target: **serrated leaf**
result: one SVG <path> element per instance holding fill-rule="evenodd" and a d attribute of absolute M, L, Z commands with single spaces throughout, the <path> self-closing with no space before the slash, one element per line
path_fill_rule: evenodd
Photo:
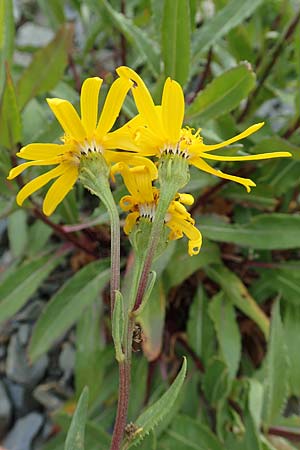
<path fill-rule="evenodd" d="M 105 10 L 115 26 L 122 32 L 128 41 L 138 52 L 143 58 L 154 76 L 158 77 L 160 73 L 160 60 L 158 51 L 157 51 L 155 43 L 149 39 L 148 35 L 141 29 L 134 25 L 134 23 L 129 19 L 128 19 L 122 14 L 114 10 L 107 0 L 102 0 L 101 4 L 104 6 Z"/>
<path fill-rule="evenodd" d="M 54 88 L 61 78 L 64 72 L 68 59 L 68 52 L 72 41 L 73 29 L 71 26 L 63 26 L 58 32 L 53 40 L 45 47 L 36 52 L 31 63 L 23 73 L 17 84 L 17 95 L 20 108 L 23 109 L 29 100 L 35 97 L 39 94 L 44 93 Z"/>
<path fill-rule="evenodd" d="M 243 283 L 236 275 L 224 266 L 220 264 L 221 265 L 212 265 L 204 269 L 208 276 L 221 286 L 224 292 L 230 301 L 246 315 L 252 319 L 260 328 L 263 332 L 266 338 L 268 338 L 269 330 L 269 320 L 268 318 L 252 297 Z"/>
<path fill-rule="evenodd" d="M 87 420 L 88 404 L 89 391 L 86 386 L 83 390 L 78 402 L 75 412 L 73 416 L 71 424 L 66 438 L 64 450 L 85 450 L 84 440 L 86 420 Z"/>
<path fill-rule="evenodd" d="M 184 357 L 183 363 L 181 368 L 175 380 L 169 388 L 158 401 L 157 401 L 143 412 L 135 422 L 135 424 L 138 428 L 137 434 L 133 437 L 131 441 L 125 443 L 124 450 L 126 450 L 137 444 L 161 421 L 166 417 L 171 410 L 176 400 L 183 385 L 186 373 L 187 366 L 186 362 L 186 358 Z"/>
<path fill-rule="evenodd" d="M 209 314 L 214 323 L 221 352 L 225 362 L 227 365 L 229 374 L 232 379 L 234 378 L 237 372 L 239 365 L 241 353 L 241 339 L 239 329 L 236 320 L 235 313 L 232 301 L 227 298 L 222 291 L 214 296 L 209 305 Z"/>
<path fill-rule="evenodd" d="M 14 44 L 15 30 L 13 12 L 13 0 L 0 0 L 0 97 L 1 97 L 5 81 L 5 63 L 11 63 L 13 54 Z"/>
<path fill-rule="evenodd" d="M 191 105 L 187 108 L 186 115 L 186 120 L 200 123 L 204 123 L 210 119 L 214 119 L 231 111 L 238 106 L 243 99 L 247 97 L 255 85 L 255 75 L 249 64 L 243 63 L 238 66 L 225 72 L 217 77 L 201 91 L 200 91 Z"/>
<path fill-rule="evenodd" d="M 209 47 L 215 43 L 232 29 L 241 23 L 251 15 L 262 2 L 262 0 L 243 0 L 242 2 L 239 0 L 231 0 L 224 8 L 215 14 L 213 18 L 205 23 L 198 31 L 194 33 L 193 54 L 193 59 L 197 60 L 203 52 L 207 51 Z"/>
<path fill-rule="evenodd" d="M 6 65 L 6 77 L 4 86 L 3 97 L 1 98 L 0 111 L 0 127 L 1 131 L 0 138 L 0 144 L 9 149 L 12 150 L 17 143 L 21 141 L 21 118 L 14 85 L 11 76 L 8 65 Z"/>
<path fill-rule="evenodd" d="M 109 262 L 105 260 L 90 263 L 79 271 L 63 285 L 59 291 L 54 295 L 48 303 L 34 328 L 29 348 L 29 356 L 33 362 L 41 355 L 49 350 L 55 341 L 77 321 L 86 307 L 93 303 L 110 278 L 110 271 L 108 268 Z"/>
<path fill-rule="evenodd" d="M 300 345 L 300 335 L 299 331 L 300 317 L 300 305 L 295 306 L 287 303 L 285 306 L 283 323 L 284 329 L 285 339 L 288 353 L 290 361 L 289 384 L 290 390 L 290 394 L 300 397 L 300 355 L 299 351 Z"/>
<path fill-rule="evenodd" d="M 0 323 L 8 319 L 16 313 L 29 299 L 51 272 L 59 263 L 61 260 L 61 256 L 55 254 L 51 259 L 48 255 L 26 263 L 15 270 L 8 276 L 4 280 L 0 285 Z"/>
<path fill-rule="evenodd" d="M 289 362 L 282 323 L 280 313 L 280 304 L 277 300 L 272 311 L 272 315 L 270 336 L 267 353 L 267 368 L 264 386 L 265 390 L 264 401 L 264 410 L 263 414 L 265 427 L 268 427 L 274 419 L 276 419 L 282 410 L 287 397 L 288 389 L 288 384 Z"/>
<path fill-rule="evenodd" d="M 190 36 L 191 32 L 190 25 L 190 9 L 189 0 L 165 0 L 162 23 L 162 50 L 165 72 L 165 76 L 170 76 L 184 86 L 188 80 L 190 63 Z"/>
<path fill-rule="evenodd" d="M 248 223 L 242 224 L 230 224 L 226 222 L 222 216 L 201 216 L 201 231 L 204 237 L 219 242 L 224 242 L 233 243 L 242 246 L 256 249 L 267 250 L 273 250 L 292 249 L 300 247 L 300 216 L 296 215 L 276 213 L 262 214 L 254 216 Z"/>

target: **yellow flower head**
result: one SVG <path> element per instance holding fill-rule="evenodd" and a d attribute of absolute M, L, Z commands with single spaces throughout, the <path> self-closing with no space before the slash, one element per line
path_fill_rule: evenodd
<path fill-rule="evenodd" d="M 109 133 L 118 116 L 125 97 L 133 83 L 129 80 L 124 78 L 118 78 L 112 85 L 107 95 L 102 111 L 98 121 L 98 101 L 99 93 L 103 80 L 97 77 L 86 79 L 82 86 L 80 101 L 81 111 L 81 119 L 70 102 L 57 98 L 47 99 L 48 104 L 64 130 L 64 135 L 62 139 L 63 144 L 33 143 L 24 147 L 17 153 L 19 157 L 29 161 L 14 168 L 10 171 L 8 179 L 13 179 L 30 166 L 47 166 L 56 165 L 56 167 L 41 175 L 26 184 L 19 192 L 16 199 L 20 207 L 25 199 L 52 180 L 57 178 L 48 191 L 43 202 L 43 212 L 47 215 L 51 214 L 72 188 L 78 177 L 81 156 L 88 156 L 94 153 L 101 153 L 108 163 L 123 161 L 130 165 L 144 164 L 149 166 L 150 171 L 156 171 L 151 161 L 136 155 L 124 152 L 115 152 L 111 150 L 116 148 L 123 149 L 127 148 L 125 139 L 119 136 L 118 131 Z"/>
<path fill-rule="evenodd" d="M 153 222 L 160 194 L 160 190 L 152 186 L 152 177 L 147 166 L 141 166 L 130 168 L 125 163 L 118 163 L 112 169 L 113 173 L 120 172 L 127 188 L 131 195 L 124 196 L 120 201 L 120 205 L 123 210 L 129 213 L 126 218 L 124 228 L 125 234 L 130 234 L 135 224 L 142 218 Z M 195 222 L 184 206 L 193 204 L 194 200 L 193 196 L 189 194 L 179 194 L 179 192 L 169 206 L 165 219 L 165 225 L 171 230 L 168 237 L 172 240 L 181 238 L 184 234 L 189 239 L 188 248 L 189 255 L 194 255 L 199 253 L 202 242 L 202 237 L 200 231 L 194 226 Z"/>
<path fill-rule="evenodd" d="M 155 106 L 152 98 L 145 84 L 136 72 L 126 66 L 121 66 L 116 71 L 121 78 L 133 81 L 132 91 L 139 115 L 123 127 L 125 133 L 132 136 L 136 147 L 131 149 L 145 156 L 154 156 L 161 157 L 167 154 L 179 155 L 187 159 L 189 163 L 202 170 L 222 178 L 234 181 L 245 186 L 248 192 L 255 183 L 251 180 L 227 174 L 213 168 L 204 160 L 229 161 L 246 161 L 291 156 L 290 152 L 277 152 L 245 156 L 219 156 L 211 154 L 210 152 L 227 146 L 254 133 L 260 129 L 264 123 L 255 124 L 236 136 L 216 145 L 205 145 L 199 131 L 195 131 L 188 127 L 182 128 L 185 107 L 183 91 L 180 84 L 168 77 L 165 83 L 162 96 L 161 105 Z"/>

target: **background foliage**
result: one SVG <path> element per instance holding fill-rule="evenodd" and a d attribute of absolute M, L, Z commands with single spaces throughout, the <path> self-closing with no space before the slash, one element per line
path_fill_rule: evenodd
<path fill-rule="evenodd" d="M 172 410 L 138 447 L 146 449 L 265 450 L 300 448 L 300 355 L 299 171 L 300 165 L 300 4 L 295 0 L 111 0 L 78 0 L 24 1 L 0 0 L 0 206 L 1 283 L 0 288 L 1 366 L 5 389 L 11 393 L 12 380 L 29 390 L 35 401 L 30 411 L 44 410 L 43 436 L 31 448 L 62 450 L 74 407 L 85 385 L 89 387 L 89 404 L 84 390 L 74 420 L 81 424 L 86 414 L 85 449 L 107 449 L 117 401 L 117 372 L 109 329 L 108 285 L 109 277 L 109 237 L 108 218 L 102 206 L 77 186 L 49 220 L 41 212 L 41 196 L 36 194 L 19 210 L 14 198 L 20 185 L 41 172 L 34 167 L 15 182 L 6 182 L 7 171 L 16 163 L 15 151 L 30 142 L 56 142 L 62 133 L 44 99 L 55 96 L 67 99 L 78 105 L 81 82 L 88 76 L 102 76 L 108 85 L 113 81 L 115 66 L 126 64 L 138 71 L 146 81 L 158 103 L 166 76 L 172 76 L 185 87 L 187 105 L 186 124 L 202 130 L 205 141 L 213 143 L 230 137 L 254 123 L 265 120 L 266 124 L 261 131 L 225 152 L 230 154 L 237 149 L 253 154 L 264 151 L 289 150 L 293 159 L 240 163 L 222 163 L 228 172 L 252 178 L 258 184 L 249 195 L 241 187 L 194 170 L 187 190 L 197 198 L 192 210 L 205 240 L 200 255 L 189 257 L 183 240 L 169 245 L 167 252 L 156 262 L 158 281 L 141 319 L 143 352 L 134 354 L 132 395 L 129 416 L 132 421 L 165 390 L 178 371 L 183 354 L 187 356 L 188 374 L 184 389 Z M 20 338 L 20 326 L 28 325 L 28 337 L 20 351 L 29 370 L 38 365 L 48 352 L 48 364 L 35 380 L 14 379 L 12 342 Z M 68 378 L 52 370 L 66 347 L 71 347 L 73 357 Z M 135 114 L 132 99 L 127 98 L 119 124 Z M 14 411 L 1 431 L 6 432 L 23 413 L 13 404 Z M 122 251 L 125 266 L 130 247 L 124 236 Z M 118 180 L 114 193 L 117 201 L 125 191 Z M 41 391 L 57 399 L 55 404 L 38 395 Z M 72 437 L 68 436 L 66 447 L 72 449 Z M 33 306 L 38 304 L 38 310 L 32 315 Z"/>

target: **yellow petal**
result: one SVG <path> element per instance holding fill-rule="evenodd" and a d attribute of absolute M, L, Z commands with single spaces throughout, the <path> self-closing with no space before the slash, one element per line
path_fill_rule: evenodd
<path fill-rule="evenodd" d="M 110 131 L 119 115 L 122 106 L 126 95 L 132 84 L 130 80 L 122 78 L 117 78 L 119 79 L 115 80 L 110 88 L 105 101 L 99 121 L 97 128 L 97 137 L 100 139 L 107 133 Z"/>
<path fill-rule="evenodd" d="M 81 109 L 81 120 L 86 132 L 88 138 L 91 139 L 95 131 L 97 125 L 98 111 L 98 103 L 99 93 L 103 80 L 98 77 L 93 77 L 85 80 L 82 86 L 80 99 Z"/>
<path fill-rule="evenodd" d="M 169 222 L 166 225 L 172 229 L 173 233 L 179 230 L 186 235 L 189 240 L 188 245 L 188 253 L 192 256 L 198 254 L 201 248 L 202 242 L 202 236 L 200 231 L 189 221 L 178 218 L 174 218 Z"/>
<path fill-rule="evenodd" d="M 276 152 L 260 154 L 251 155 L 243 156 L 221 156 L 217 155 L 207 154 L 205 152 L 200 156 L 206 159 L 221 161 L 242 161 L 257 160 L 261 160 L 274 158 L 283 157 L 288 157 L 292 156 L 292 154 L 288 152 Z"/>
<path fill-rule="evenodd" d="M 127 164 L 122 163 L 117 164 L 117 170 L 122 176 L 125 184 L 128 190 L 134 198 L 137 203 L 142 203 L 153 202 L 152 182 L 150 174 L 148 169 L 144 166 L 138 166 L 130 169 Z M 113 171 L 116 172 L 116 169 Z"/>
<path fill-rule="evenodd" d="M 152 180 L 157 179 L 158 175 L 158 170 L 154 163 L 149 159 L 141 156 L 126 152 L 115 152 L 107 150 L 104 155 L 106 160 L 111 163 L 115 163 L 122 162 L 130 166 L 144 166 L 148 168 L 150 175 Z"/>
<path fill-rule="evenodd" d="M 66 134 L 75 140 L 79 142 L 83 141 L 86 137 L 86 133 L 81 121 L 75 109 L 71 103 L 65 100 L 60 99 L 56 98 L 47 99 L 48 104 L 54 114 L 64 130 Z"/>
<path fill-rule="evenodd" d="M 199 169 L 216 176 L 221 178 L 230 180 L 238 183 L 241 184 L 246 188 L 247 192 L 250 192 L 250 188 L 256 186 L 256 185 L 252 180 L 239 177 L 223 173 L 222 171 L 218 170 L 215 169 L 210 166 L 203 160 L 199 158 L 200 159 L 195 159 L 191 160 L 191 164 L 192 164 Z"/>
<path fill-rule="evenodd" d="M 131 232 L 139 217 L 139 212 L 133 212 L 129 214 L 128 214 L 127 218 L 126 216 L 124 227 L 123 228 L 126 235 L 130 234 L 130 232 Z"/>
<path fill-rule="evenodd" d="M 16 200 L 18 205 L 20 206 L 23 204 L 24 200 L 28 198 L 31 194 L 35 192 L 39 189 L 45 185 L 51 180 L 59 176 L 63 173 L 65 169 L 60 164 L 59 166 L 41 175 L 27 183 L 19 192 L 17 195 Z"/>
<path fill-rule="evenodd" d="M 191 146 L 190 148 L 191 152 L 199 150 L 201 152 L 205 151 L 205 152 L 214 150 L 225 147 L 233 143 L 245 138 L 259 130 L 264 124 L 264 122 L 262 122 L 251 126 L 247 129 L 241 133 L 234 137 L 222 142 L 218 144 L 208 145 L 202 143 L 198 143 Z"/>
<path fill-rule="evenodd" d="M 134 82 L 132 89 L 132 91 L 137 108 L 139 112 L 144 118 L 148 126 L 154 131 L 161 135 L 165 135 L 164 134 L 161 121 L 158 115 L 152 98 L 145 84 L 139 75 L 133 70 L 125 66 L 120 66 L 116 71 L 120 77 L 128 79 Z"/>
<path fill-rule="evenodd" d="M 135 199 L 132 196 L 128 195 L 127 195 L 122 197 L 119 203 L 123 211 L 129 211 L 133 209 L 136 205 Z"/>
<path fill-rule="evenodd" d="M 165 83 L 162 98 L 162 114 L 163 126 L 167 133 L 167 136 L 172 143 L 176 143 L 179 141 L 180 135 L 184 114 L 184 97 L 182 89 L 180 84 L 170 78 L 168 78 Z"/>
<path fill-rule="evenodd" d="M 194 202 L 194 198 L 191 194 L 179 193 L 177 195 L 176 201 L 178 198 L 178 201 L 186 205 L 192 205 Z"/>
<path fill-rule="evenodd" d="M 136 131 L 138 127 L 144 125 L 144 122 L 141 115 L 137 115 L 132 119 L 120 128 L 116 130 L 105 135 L 102 140 L 103 147 L 106 149 L 119 149 L 137 152 L 141 151 L 134 140 L 134 136 Z"/>
<path fill-rule="evenodd" d="M 33 166 L 50 165 L 57 164 L 61 162 L 61 158 L 57 157 L 57 158 L 43 160 L 39 160 L 27 162 L 19 165 L 11 169 L 7 178 L 9 180 L 13 179 L 19 175 L 26 169 L 29 167 Z"/>
<path fill-rule="evenodd" d="M 48 216 L 52 214 L 58 205 L 65 197 L 72 188 L 78 177 L 78 167 L 70 164 L 66 164 L 64 173 L 54 182 L 48 191 L 44 200 L 43 205 L 43 210 L 44 214 Z"/>
<path fill-rule="evenodd" d="M 38 143 L 34 143 L 26 146 L 21 149 L 17 154 L 20 158 L 31 160 L 35 160 L 52 159 L 57 156 L 61 155 L 70 150 L 71 147 L 64 144 L 63 145 L 59 144 Z"/>

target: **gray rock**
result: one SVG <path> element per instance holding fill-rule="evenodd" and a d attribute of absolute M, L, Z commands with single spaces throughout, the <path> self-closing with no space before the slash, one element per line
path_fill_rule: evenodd
<path fill-rule="evenodd" d="M 2 438 L 9 424 L 11 418 L 12 410 L 12 406 L 4 385 L 2 381 L 0 379 L 0 438 Z"/>
<path fill-rule="evenodd" d="M 16 39 L 17 45 L 22 47 L 25 46 L 39 47 L 43 47 L 49 43 L 53 37 L 54 33 L 51 29 L 41 26 L 31 22 L 27 22 L 19 28 Z"/>
<path fill-rule="evenodd" d="M 64 397 L 58 389 L 56 383 L 47 383 L 38 386 L 34 389 L 33 394 L 34 399 L 36 400 L 51 412 L 55 411 L 61 408 L 65 401 Z"/>
<path fill-rule="evenodd" d="M 59 356 L 59 365 L 62 370 L 64 373 L 63 378 L 65 382 L 69 379 L 73 372 L 75 361 L 75 351 L 72 345 L 68 342 L 67 342 L 63 344 L 63 348 Z"/>
<path fill-rule="evenodd" d="M 4 448 L 8 450 L 30 450 L 32 441 L 39 431 L 42 425 L 43 421 L 43 416 L 37 412 L 33 412 L 25 416 L 17 421 L 14 426 L 9 433 L 3 443 Z"/>
<path fill-rule="evenodd" d="M 48 362 L 48 358 L 47 355 L 44 355 L 40 358 L 32 365 L 29 364 L 26 357 L 25 348 L 21 345 L 20 340 L 18 334 L 14 334 L 11 339 L 8 348 L 7 352 L 6 371 L 7 377 L 14 381 L 25 385 L 30 386 L 37 384 L 37 382 L 41 380 L 46 370 Z"/>
<path fill-rule="evenodd" d="M 18 331 L 18 335 L 19 339 L 21 345 L 24 346 L 26 345 L 29 339 L 30 333 L 30 326 L 27 324 L 22 324 L 19 329 Z"/>

